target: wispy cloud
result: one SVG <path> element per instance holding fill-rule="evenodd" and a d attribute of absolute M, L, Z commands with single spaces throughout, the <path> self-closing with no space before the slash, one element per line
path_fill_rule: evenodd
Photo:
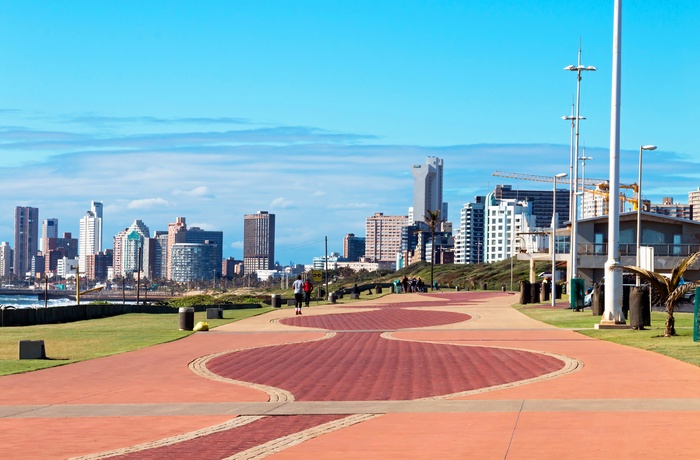
<path fill-rule="evenodd" d="M 129 203 L 127 207 L 130 209 L 142 210 L 146 210 L 155 208 L 160 207 L 168 207 L 168 201 L 161 198 L 147 198 L 145 199 L 140 199 L 134 200 Z"/>
<path fill-rule="evenodd" d="M 220 131 L 131 134 L 117 132 L 106 136 L 99 130 L 74 131 L 5 126 L 0 129 L 0 158 L 0 194 L 5 204 L 0 210 L 0 241 L 12 241 L 12 212 L 15 205 L 39 206 L 41 218 L 58 217 L 60 230 L 77 233 L 79 220 L 89 208 L 89 200 L 98 199 L 105 203 L 105 235 L 113 235 L 140 218 L 153 230 L 163 230 L 180 215 L 192 225 L 197 221 L 211 230 L 223 230 L 228 255 L 242 258 L 243 215 L 264 210 L 277 214 L 277 254 L 281 260 L 303 262 L 321 253 L 325 235 L 329 238 L 330 250 L 339 250 L 345 233 L 364 234 L 365 218 L 379 211 L 391 215 L 406 215 L 412 203 L 411 163 L 423 163 L 429 155 L 445 159 L 444 198 L 449 204 L 451 221 L 458 223 L 460 207 L 477 195 L 487 194 L 497 184 L 510 184 L 519 189 L 549 189 L 550 184 L 493 177 L 494 170 L 549 176 L 568 169 L 569 146 L 544 144 L 488 144 L 429 147 L 410 145 L 384 145 L 373 143 L 376 137 L 304 127 L 278 127 Z M 664 179 L 645 175 L 646 194 L 680 194 L 697 188 L 697 159 L 670 154 L 645 157 L 645 167 L 662 174 Z M 586 153 L 596 159 L 586 164 L 586 177 L 608 176 L 607 149 L 587 148 Z M 636 151 L 623 151 L 621 181 L 634 182 L 636 175 Z M 31 168 L 10 160 L 16 157 L 31 163 Z M 668 188 L 668 177 L 674 177 L 673 189 Z M 32 146 L 37 149 L 17 150 L 19 146 Z"/>

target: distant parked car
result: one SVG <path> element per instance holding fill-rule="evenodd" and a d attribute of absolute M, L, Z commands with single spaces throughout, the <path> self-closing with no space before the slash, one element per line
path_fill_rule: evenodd
<path fill-rule="evenodd" d="M 590 287 L 585 290 L 584 301 L 584 307 L 588 307 L 592 306 L 592 301 L 593 287 Z"/>

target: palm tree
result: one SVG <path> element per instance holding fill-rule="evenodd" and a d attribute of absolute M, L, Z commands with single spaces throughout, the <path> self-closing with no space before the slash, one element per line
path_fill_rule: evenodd
<path fill-rule="evenodd" d="M 427 214 L 424 216 L 425 222 L 429 228 L 431 233 L 431 262 L 430 281 L 430 285 L 431 289 L 434 289 L 434 283 L 433 279 L 434 275 L 435 244 L 435 231 L 437 226 L 441 221 L 439 216 L 440 212 L 439 209 L 434 211 L 427 210 Z"/>
<path fill-rule="evenodd" d="M 676 335 L 675 326 L 674 311 L 675 307 L 689 290 L 693 289 L 700 284 L 700 281 L 688 282 L 684 282 L 683 276 L 687 269 L 696 263 L 700 258 L 700 252 L 696 252 L 680 262 L 672 271 L 670 277 L 635 266 L 623 266 L 622 268 L 637 275 L 649 284 L 652 292 L 659 298 L 659 302 L 664 303 L 667 311 L 667 317 L 665 327 L 664 336 L 668 337 Z"/>

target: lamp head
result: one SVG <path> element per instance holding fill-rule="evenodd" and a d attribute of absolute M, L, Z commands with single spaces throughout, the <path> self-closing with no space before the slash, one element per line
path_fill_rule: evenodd
<path fill-rule="evenodd" d="M 572 65 L 567 65 L 563 70 L 575 71 L 578 70 L 576 66 Z"/>
<path fill-rule="evenodd" d="M 653 145 L 645 145 L 640 147 L 642 151 L 643 150 L 656 150 L 657 148 L 657 146 Z"/>
<path fill-rule="evenodd" d="M 568 173 L 560 173 L 553 176 L 557 179 L 561 179 L 564 178 L 568 176 Z"/>

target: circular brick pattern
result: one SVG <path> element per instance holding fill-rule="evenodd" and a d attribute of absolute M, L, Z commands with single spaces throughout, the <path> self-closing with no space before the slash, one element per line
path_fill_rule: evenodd
<path fill-rule="evenodd" d="M 436 326 L 462 322 L 471 319 L 469 315 L 460 313 L 437 311 L 423 311 L 400 309 L 387 309 L 363 312 L 321 315 L 297 316 L 280 320 L 280 323 L 300 327 L 312 327 L 326 330 L 345 331 L 391 331 L 408 328 Z"/>
<path fill-rule="evenodd" d="M 407 400 L 434 397 L 506 384 L 541 376 L 564 368 L 566 363 L 554 357 L 520 350 L 387 340 L 382 338 L 378 332 L 341 333 L 329 340 L 245 350 L 213 359 L 206 365 L 210 371 L 228 378 L 281 388 L 291 392 L 299 401 L 348 401 Z"/>

